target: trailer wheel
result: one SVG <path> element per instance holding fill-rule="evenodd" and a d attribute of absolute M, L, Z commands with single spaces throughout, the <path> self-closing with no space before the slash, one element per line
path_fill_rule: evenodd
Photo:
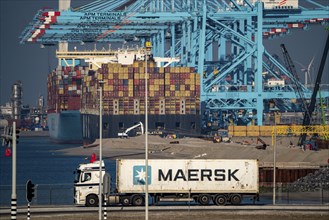
<path fill-rule="evenodd" d="M 135 206 L 140 206 L 144 205 L 144 197 L 141 195 L 136 195 L 134 196 L 133 196 L 132 200 L 132 204 Z"/>
<path fill-rule="evenodd" d="M 125 196 L 121 197 L 121 204 L 125 206 L 131 205 L 130 204 L 130 197 L 128 196 Z"/>
<path fill-rule="evenodd" d="M 208 205 L 210 201 L 210 196 L 207 194 L 200 194 L 198 198 L 198 202 L 202 205 Z"/>
<path fill-rule="evenodd" d="M 214 200 L 214 203 L 219 206 L 223 206 L 226 205 L 227 200 L 225 196 L 226 195 L 217 195 Z"/>
<path fill-rule="evenodd" d="M 231 204 L 236 205 L 237 205 L 241 204 L 242 198 L 240 194 L 233 194 L 230 199 Z"/>
<path fill-rule="evenodd" d="M 99 201 L 98 196 L 94 195 L 88 195 L 86 199 L 86 206 L 89 207 L 96 207 L 98 205 Z"/>

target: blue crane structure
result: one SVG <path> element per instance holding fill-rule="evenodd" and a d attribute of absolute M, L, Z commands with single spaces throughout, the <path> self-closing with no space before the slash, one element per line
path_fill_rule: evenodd
<path fill-rule="evenodd" d="M 206 128 L 213 124 L 219 127 L 224 127 L 231 123 L 247 125 L 253 123 L 257 125 L 263 125 L 263 111 L 269 111 L 269 103 L 274 102 L 278 111 L 299 111 L 304 112 L 303 105 L 292 104 L 291 100 L 311 99 L 312 92 L 302 84 L 296 76 L 292 73 L 264 48 L 262 39 L 283 36 L 295 28 L 306 29 L 308 25 L 315 23 L 328 24 L 329 20 L 329 6 L 311 0 L 299 1 L 308 6 L 298 5 L 298 0 L 283 0 L 267 1 L 245 0 L 98 0 L 77 8 L 61 11 L 49 9 L 43 9 L 37 12 L 33 20 L 21 34 L 21 43 L 39 43 L 45 45 L 53 45 L 61 42 L 80 43 L 136 42 L 136 39 L 142 45 L 147 41 L 152 41 L 152 55 L 159 57 L 180 57 L 180 62 L 173 65 L 194 67 L 201 77 L 200 87 L 201 93 L 203 127 Z M 271 7 L 265 2 L 277 2 L 279 6 Z M 328 91 L 322 91 L 322 97 L 329 97 Z M 292 2 L 297 5 L 285 6 L 286 2 Z"/>

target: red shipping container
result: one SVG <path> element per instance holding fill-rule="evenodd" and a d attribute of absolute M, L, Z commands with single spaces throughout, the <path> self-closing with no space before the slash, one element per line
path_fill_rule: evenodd
<path fill-rule="evenodd" d="M 69 97 L 68 96 L 67 105 L 67 109 L 70 110 L 79 110 L 81 108 L 80 97 L 81 96 L 77 96 L 71 97 L 73 96 Z"/>

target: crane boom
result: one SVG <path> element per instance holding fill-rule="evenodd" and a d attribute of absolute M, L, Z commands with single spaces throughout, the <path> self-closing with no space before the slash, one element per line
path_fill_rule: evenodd
<path fill-rule="evenodd" d="M 327 38 L 326 43 L 321 60 L 321 61 L 314 88 L 311 98 L 311 101 L 306 112 L 313 113 L 315 106 L 316 102 L 316 98 L 318 91 L 319 93 L 320 85 L 326 60 L 328 55 L 329 45 L 329 34 L 327 34 Z M 305 126 L 310 125 L 311 121 L 311 119 L 308 114 L 306 114 L 304 115 L 303 124 Z M 306 138 L 306 134 L 304 132 L 300 137 L 298 143 L 298 145 L 302 145 L 304 142 Z"/>
<path fill-rule="evenodd" d="M 306 114 L 308 118 L 311 118 L 310 112 L 308 111 L 308 107 L 305 99 L 303 91 L 301 91 L 300 85 L 297 83 L 300 81 L 294 64 L 284 44 L 279 45 L 281 46 L 286 66 L 290 73 L 292 73 L 295 78 L 296 79 L 292 79 L 295 85 L 295 91 L 297 91 L 298 95 L 302 102 L 303 108 L 304 112 L 305 110 L 305 116 Z"/>
<path fill-rule="evenodd" d="M 119 133 L 118 132 L 118 137 L 128 137 L 128 132 L 140 126 L 141 128 L 141 134 L 145 133 L 144 132 L 143 124 L 144 123 L 140 122 L 139 123 L 128 128 L 123 132 Z"/>

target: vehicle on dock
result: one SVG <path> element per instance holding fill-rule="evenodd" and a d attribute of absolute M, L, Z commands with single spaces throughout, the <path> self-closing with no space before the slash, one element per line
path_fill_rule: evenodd
<path fill-rule="evenodd" d="M 194 159 L 154 159 L 148 161 L 147 175 L 148 177 L 148 196 L 157 204 L 164 201 L 169 202 L 196 202 L 202 205 L 207 205 L 212 203 L 216 205 L 225 205 L 229 203 L 237 206 L 241 203 L 244 196 L 248 196 L 258 200 L 259 194 L 259 169 L 257 160 L 216 160 L 208 159 L 204 160 Z M 108 204 L 115 204 L 139 206 L 144 205 L 145 201 L 145 194 L 146 172 L 145 160 L 141 159 L 120 159 L 116 161 L 116 184 L 104 184 L 107 194 L 102 196 L 107 200 Z M 80 164 L 76 171 L 76 176 L 74 189 L 75 205 L 97 206 L 99 201 L 98 195 L 99 191 L 100 161 L 95 161 L 94 163 Z M 102 179 L 105 174 L 105 165 L 102 161 Z"/>

